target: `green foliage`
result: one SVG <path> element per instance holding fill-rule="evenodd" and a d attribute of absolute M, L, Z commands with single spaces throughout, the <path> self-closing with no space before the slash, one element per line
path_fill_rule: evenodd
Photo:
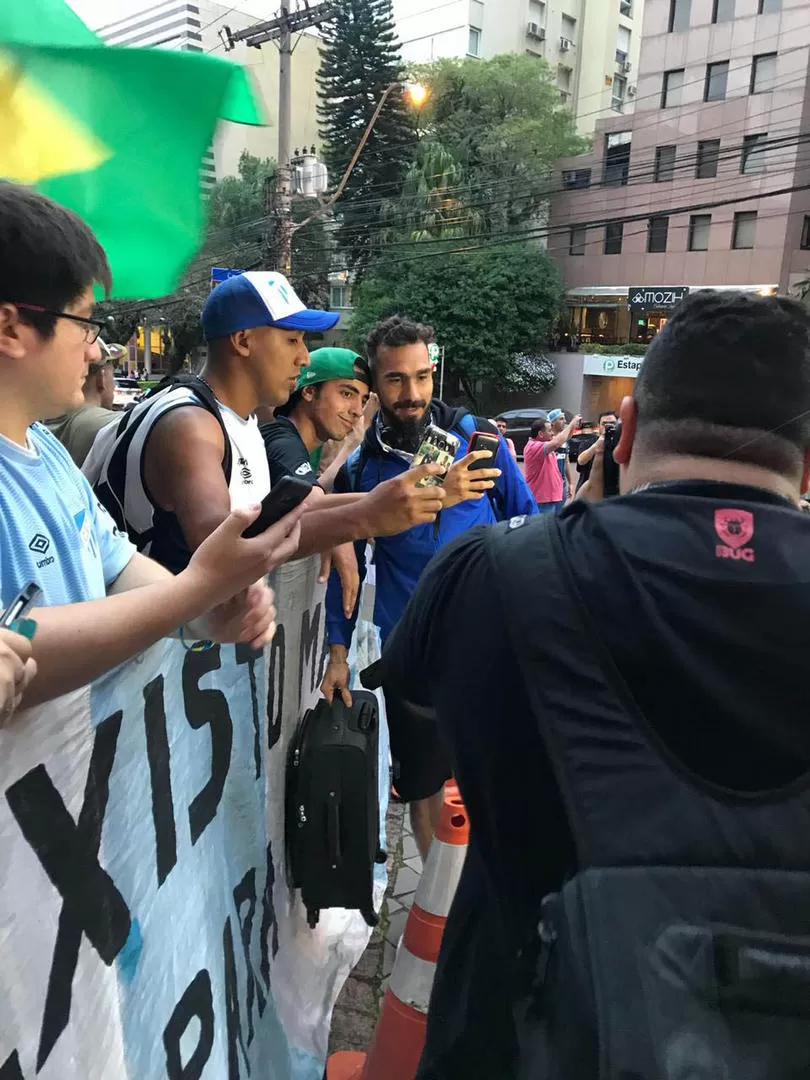
<path fill-rule="evenodd" d="M 394 28 L 391 0 L 338 0 L 335 19 L 322 27 L 323 46 L 318 77 L 318 113 L 324 156 L 333 184 L 339 183 L 386 89 L 403 78 L 403 70 Z M 337 206 L 338 225 L 337 243 L 358 273 L 368 264 L 382 197 L 398 193 L 407 165 L 414 155 L 416 138 L 414 123 L 398 89 L 390 94 Z"/>
<path fill-rule="evenodd" d="M 604 345 L 596 343 L 581 343 L 581 351 L 586 354 L 605 355 L 640 356 L 645 355 L 648 348 L 648 344 L 632 342 L 626 344 L 608 345 Z"/>
<path fill-rule="evenodd" d="M 512 358 L 512 362 L 499 389 L 509 392 L 515 392 L 539 394 L 547 392 L 553 388 L 557 380 L 557 371 L 556 366 L 550 358 L 544 355 L 535 355 L 527 353 L 519 353 Z"/>
<path fill-rule="evenodd" d="M 399 238 L 415 241 L 459 238 L 473 236 L 483 233 L 486 227 L 486 216 L 474 208 L 474 199 L 464 171 L 456 159 L 440 143 L 424 140 L 419 147 L 416 160 L 408 168 L 399 199 L 390 201 L 383 209 L 382 220 L 385 227 L 383 242 Z"/>
<path fill-rule="evenodd" d="M 479 378 L 506 384 L 515 371 L 517 353 L 542 354 L 562 300 L 562 283 L 546 252 L 535 244 L 525 243 L 385 265 L 384 259 L 377 263 L 354 292 L 355 306 L 349 334 L 358 349 L 372 325 L 385 316 L 396 313 L 407 315 L 434 326 L 438 343 L 445 346 L 448 370 L 460 378 L 468 396 L 475 403 L 475 383 Z"/>
<path fill-rule="evenodd" d="M 226 177 L 216 183 L 210 193 L 208 203 L 208 233 L 206 243 L 210 243 L 217 233 L 264 217 L 266 212 L 265 185 L 275 182 L 276 166 L 272 158 L 261 159 L 249 154 L 245 149 L 240 156 L 237 176 Z"/>
<path fill-rule="evenodd" d="M 486 61 L 445 59 L 420 68 L 415 74 L 430 88 L 430 97 L 419 119 L 429 138 L 439 143 L 456 162 L 475 196 L 470 205 L 484 216 L 489 231 L 495 232 L 525 222 L 545 206 L 557 157 L 584 152 L 589 144 L 577 134 L 572 114 L 562 103 L 550 66 L 539 58 L 508 53 Z"/>

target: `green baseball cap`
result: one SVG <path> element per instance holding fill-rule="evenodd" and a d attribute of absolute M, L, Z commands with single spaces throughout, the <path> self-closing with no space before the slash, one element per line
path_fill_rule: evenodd
<path fill-rule="evenodd" d="M 325 347 L 312 351 L 308 365 L 302 369 L 298 377 L 297 390 L 336 379 L 359 380 L 371 386 L 371 379 L 367 362 L 358 354 L 349 349 L 334 347 Z"/>

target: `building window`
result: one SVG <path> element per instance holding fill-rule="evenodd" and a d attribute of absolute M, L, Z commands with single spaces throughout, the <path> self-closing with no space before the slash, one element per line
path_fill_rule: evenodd
<path fill-rule="evenodd" d="M 648 253 L 662 253 L 667 251 L 668 224 L 669 220 L 667 216 L 655 216 L 648 219 L 648 236 L 647 249 Z"/>
<path fill-rule="evenodd" d="M 751 212 L 737 212 L 734 216 L 732 239 L 732 248 L 736 250 L 747 249 L 753 249 L 755 245 L 755 236 L 757 217 L 757 211 Z"/>
<path fill-rule="evenodd" d="M 698 214 L 690 217 L 688 251 L 707 251 L 709 247 L 709 238 L 711 222 L 711 214 Z"/>
<path fill-rule="evenodd" d="M 563 65 L 559 65 L 557 71 L 557 88 L 567 96 L 571 91 L 572 68 Z"/>
<path fill-rule="evenodd" d="M 769 53 L 753 57 L 750 93 L 755 94 L 768 92 L 774 89 L 775 82 L 777 53 Z"/>
<path fill-rule="evenodd" d="M 620 14 L 626 17 L 632 18 L 632 0 L 620 0 Z"/>
<path fill-rule="evenodd" d="M 704 93 L 704 101 L 709 102 L 725 100 L 726 94 L 729 65 L 728 61 L 707 64 Z"/>
<path fill-rule="evenodd" d="M 654 182 L 660 182 L 670 181 L 674 179 L 674 175 L 676 155 L 676 146 L 672 145 L 660 146 L 656 148 L 654 168 Z"/>
<path fill-rule="evenodd" d="M 573 226 L 570 228 L 569 243 L 569 255 L 574 256 L 585 256 L 586 238 L 587 230 L 585 226 Z"/>
<path fill-rule="evenodd" d="M 802 250 L 810 250 L 810 215 L 804 215 L 800 246 Z"/>
<path fill-rule="evenodd" d="M 576 20 L 568 15 L 563 14 L 561 20 L 561 37 L 564 38 L 573 43 L 576 36 Z"/>
<path fill-rule="evenodd" d="M 758 14 L 778 13 L 782 8 L 782 4 L 781 0 L 759 0 L 758 9 Z"/>
<path fill-rule="evenodd" d="M 604 255 L 620 255 L 622 252 L 623 230 L 623 222 L 615 222 L 607 224 L 605 229 L 604 250 Z"/>
<path fill-rule="evenodd" d="M 696 179 L 715 178 L 717 174 L 720 146 L 720 139 L 698 141 L 698 146 L 696 166 Z"/>
<path fill-rule="evenodd" d="M 669 32 L 680 32 L 689 29 L 691 0 L 670 0 L 670 5 L 668 29 Z"/>
<path fill-rule="evenodd" d="M 562 185 L 564 190 L 579 190 L 589 188 L 591 183 L 591 169 L 579 169 L 577 170 L 564 170 L 562 173 Z"/>
<path fill-rule="evenodd" d="M 664 73 L 661 107 L 665 108 L 677 106 L 681 105 L 682 91 L 685 69 L 674 69 Z"/>
<path fill-rule="evenodd" d="M 332 310 L 349 307 L 348 300 L 349 291 L 347 285 L 330 285 L 330 298 L 329 305 Z"/>
<path fill-rule="evenodd" d="M 712 19 L 712 23 L 719 23 L 727 21 L 732 21 L 734 17 L 734 0 L 713 0 Z"/>
<path fill-rule="evenodd" d="M 603 185 L 608 186 L 626 186 L 628 181 L 631 146 L 631 132 L 619 132 L 607 134 L 605 138 L 605 152 L 603 164 Z"/>
<path fill-rule="evenodd" d="M 471 26 L 468 29 L 468 55 L 472 57 L 480 57 L 481 53 L 481 30 Z"/>
<path fill-rule="evenodd" d="M 626 95 L 627 81 L 625 77 L 617 75 L 613 77 L 611 106 L 614 111 L 622 113 Z"/>
<path fill-rule="evenodd" d="M 747 174 L 757 173 L 765 170 L 765 157 L 767 142 L 767 132 L 744 136 L 741 160 L 741 174 Z"/>
<path fill-rule="evenodd" d="M 615 56 L 616 63 L 624 70 L 626 64 L 629 71 L 629 57 L 631 42 L 631 33 L 629 29 L 619 25 L 617 32 L 617 40 Z"/>

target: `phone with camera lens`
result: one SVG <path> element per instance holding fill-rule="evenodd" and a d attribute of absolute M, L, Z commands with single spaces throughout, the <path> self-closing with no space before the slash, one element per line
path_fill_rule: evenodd
<path fill-rule="evenodd" d="M 500 438 L 494 434 L 483 432 L 475 432 L 471 437 L 468 447 L 468 453 L 487 450 L 490 455 L 489 459 L 483 458 L 472 463 L 468 468 L 468 472 L 492 468 L 499 448 Z"/>
<path fill-rule="evenodd" d="M 429 476 L 417 481 L 417 487 L 437 486 L 441 484 L 454 460 L 461 441 L 457 437 L 433 424 L 429 424 L 426 429 L 421 443 L 413 458 L 410 468 L 417 468 L 426 464 L 437 464 L 443 469 L 442 473 Z"/>

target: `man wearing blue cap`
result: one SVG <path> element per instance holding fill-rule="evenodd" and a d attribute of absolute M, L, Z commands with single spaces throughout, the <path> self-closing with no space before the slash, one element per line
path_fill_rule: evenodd
<path fill-rule="evenodd" d="M 259 407 L 275 408 L 285 403 L 296 388 L 300 372 L 309 360 L 304 333 L 329 329 L 337 323 L 339 314 L 307 309 L 283 274 L 260 270 L 235 276 L 217 286 L 208 296 L 200 318 L 209 356 L 199 376 L 172 376 L 131 410 L 120 424 L 100 434 L 84 467 L 101 501 L 140 549 L 177 574 L 188 564 L 192 552 L 234 509 L 263 500 L 272 487 L 265 445 L 255 413 Z M 417 522 L 432 522 L 441 508 L 442 489 L 414 489 L 418 473 L 404 482 L 389 486 L 359 506 L 356 498 L 306 513 L 298 556 L 326 551 L 341 543 L 375 534 L 376 525 L 394 533 Z"/>

